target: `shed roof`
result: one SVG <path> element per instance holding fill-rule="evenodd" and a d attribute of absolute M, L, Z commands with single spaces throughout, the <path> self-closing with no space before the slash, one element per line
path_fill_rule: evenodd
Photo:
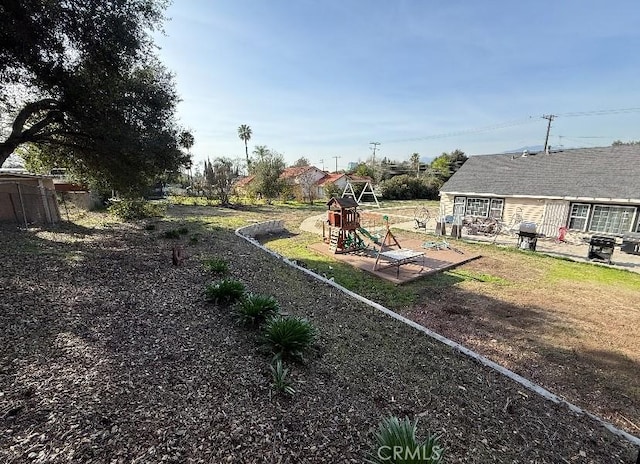
<path fill-rule="evenodd" d="M 574 198 L 590 198 L 636 200 L 640 201 L 640 145 L 621 145 L 601 148 L 571 149 L 560 151 L 553 151 L 549 154 L 540 153 L 523 156 L 523 153 L 472 156 L 465 163 L 441 188 L 442 193 L 467 193 L 506 196 L 520 196 Z"/>

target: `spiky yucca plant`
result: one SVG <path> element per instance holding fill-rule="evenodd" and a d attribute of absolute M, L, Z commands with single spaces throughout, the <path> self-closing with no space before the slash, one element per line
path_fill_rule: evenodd
<path fill-rule="evenodd" d="M 242 298 L 245 292 L 245 287 L 243 283 L 234 279 L 222 279 L 207 286 L 205 290 L 206 300 L 216 302 L 214 303 L 230 304 Z"/>
<path fill-rule="evenodd" d="M 275 316 L 267 320 L 263 327 L 263 338 L 265 342 L 271 349 L 273 353 L 283 356 L 301 356 L 303 352 L 311 346 L 315 339 L 317 331 L 313 325 L 307 320 L 303 318 L 295 316 Z"/>
<path fill-rule="evenodd" d="M 400 420 L 396 417 L 391 416 L 382 420 L 376 433 L 374 450 L 371 452 L 368 463 L 373 464 L 434 464 L 443 463 L 442 459 L 444 448 L 439 445 L 439 436 L 429 434 L 425 440 L 419 441 L 416 435 L 417 421 L 413 423 L 407 418 Z"/>
<path fill-rule="evenodd" d="M 245 325 L 249 325 L 254 326 L 262 322 L 268 318 L 276 315 L 280 312 L 280 307 L 276 299 L 271 296 L 250 293 L 243 298 L 238 304 L 236 308 L 237 315 L 239 322 Z"/>

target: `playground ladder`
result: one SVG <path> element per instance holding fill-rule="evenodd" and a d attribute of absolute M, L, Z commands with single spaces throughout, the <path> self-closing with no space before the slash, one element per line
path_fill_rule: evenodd
<path fill-rule="evenodd" d="M 330 250 L 335 252 L 336 251 L 337 251 L 339 239 L 340 237 L 340 230 L 336 228 L 332 228 L 331 230 L 330 241 Z"/>

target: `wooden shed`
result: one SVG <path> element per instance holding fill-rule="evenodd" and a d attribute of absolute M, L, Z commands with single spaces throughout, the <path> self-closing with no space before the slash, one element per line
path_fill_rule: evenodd
<path fill-rule="evenodd" d="M 26 227 L 30 224 L 52 224 L 60 221 L 60 216 L 52 178 L 38 175 L 0 171 L 0 222 L 15 223 Z"/>

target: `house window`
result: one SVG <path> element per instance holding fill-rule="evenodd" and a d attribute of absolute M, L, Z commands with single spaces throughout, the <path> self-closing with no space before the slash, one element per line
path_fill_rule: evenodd
<path fill-rule="evenodd" d="M 466 197 L 455 197 L 454 200 L 454 204 L 453 213 L 454 217 L 462 217 L 465 215 L 466 203 Z"/>
<path fill-rule="evenodd" d="M 504 204 L 504 200 L 500 199 L 494 199 L 491 199 L 489 216 L 492 218 L 497 219 L 501 219 L 502 217 L 503 210 Z"/>
<path fill-rule="evenodd" d="M 628 206 L 596 205 L 573 203 L 571 206 L 568 224 L 569 229 L 581 231 L 585 232 L 611 234 L 620 235 L 633 229 L 633 222 L 636 215 L 637 208 Z M 640 227 L 640 221 L 636 226 L 637 231 Z"/>
<path fill-rule="evenodd" d="M 487 198 L 468 198 L 466 208 L 466 214 L 472 216 L 487 217 L 489 212 L 490 204 L 490 200 Z"/>
<path fill-rule="evenodd" d="M 590 209 L 588 204 L 580 204 L 574 203 L 571 207 L 571 212 L 570 212 L 568 228 L 574 230 L 584 231 L 585 230 L 589 214 L 589 209 Z"/>
<path fill-rule="evenodd" d="M 476 198 L 458 196 L 454 198 L 453 215 L 456 217 L 461 217 L 467 215 L 477 217 L 489 217 L 497 219 L 501 219 L 503 214 L 504 204 L 504 200 L 496 198 Z"/>
<path fill-rule="evenodd" d="M 631 230 L 631 223 L 634 216 L 635 208 L 631 207 L 608 206 L 602 205 L 594 205 L 591 219 L 589 227 L 589 232 L 596 232 L 614 234 L 622 234 Z"/>

